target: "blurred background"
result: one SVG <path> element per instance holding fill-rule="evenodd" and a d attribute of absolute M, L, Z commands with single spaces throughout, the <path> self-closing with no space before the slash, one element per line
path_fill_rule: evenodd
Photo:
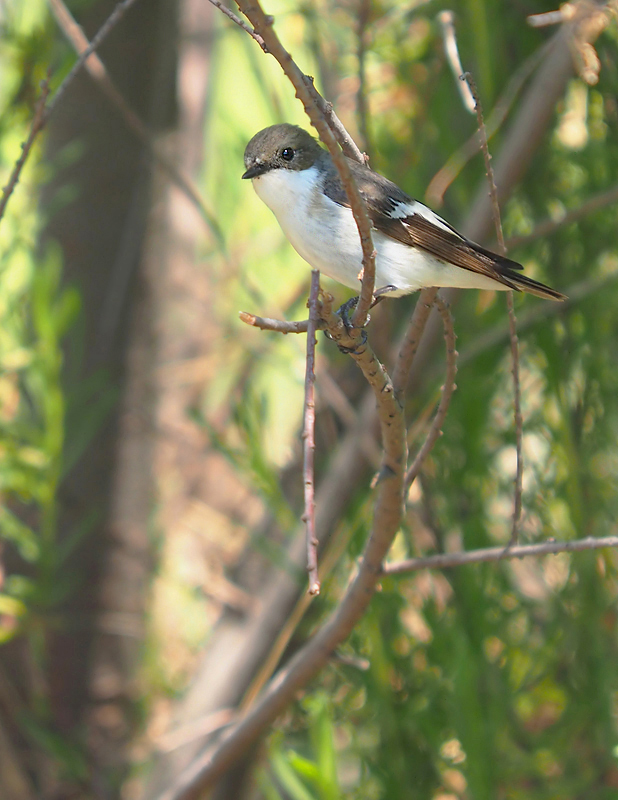
<path fill-rule="evenodd" d="M 372 514 L 371 479 L 381 458 L 371 399 L 354 364 L 320 335 L 318 344 L 317 474 L 323 591 L 310 606 L 304 594 L 301 453 L 305 337 L 261 332 L 240 323 L 238 310 L 287 319 L 305 318 L 309 271 L 242 176 L 244 145 L 261 128 L 282 120 L 309 127 L 288 79 L 250 37 L 205 0 L 137 0 L 97 51 L 127 106 L 148 127 L 150 146 L 122 110 L 83 69 L 55 109 L 32 153 L 0 226 L 0 799 L 153 799 L 175 785 L 184 767 L 219 735 L 239 705 L 247 709 L 274 670 L 302 645 L 340 599 L 367 536 Z M 565 305 L 515 296 L 520 331 L 524 472 L 522 542 L 617 534 L 618 296 L 618 53 L 615 3 L 575 2 L 579 23 L 532 28 L 526 17 L 555 9 L 551 2 L 513 1 L 267 0 L 280 38 L 379 170 L 480 242 L 495 242 L 474 116 L 465 109 L 445 52 L 439 12 L 452 9 L 463 67 L 473 73 L 485 111 L 510 254 L 533 276 L 570 295 Z M 600 551 L 414 573 L 385 580 L 368 613 L 330 665 L 283 714 L 276 725 L 208 796 L 219 798 L 445 800 L 603 800 L 618 797 L 617 561 L 614 551 Z M 504 295 L 450 292 L 460 353 L 458 386 L 440 439 L 409 495 L 404 524 L 393 545 L 392 558 L 507 544 L 510 535 L 515 465 L 512 382 Z M 76 59 L 60 0 L 3 0 L 0 4 L 0 154 L 3 186 L 20 152 L 47 69 L 55 90 Z M 445 366 L 441 331 L 433 319 L 411 379 L 406 410 L 411 453 L 418 449 L 436 407 Z M 369 326 L 370 341 L 388 369 L 414 304 L 412 297 L 379 304 Z M 72 0 L 66 4 L 90 40 L 114 8 L 110 0 Z M 340 302 L 352 293 L 325 280 Z"/>

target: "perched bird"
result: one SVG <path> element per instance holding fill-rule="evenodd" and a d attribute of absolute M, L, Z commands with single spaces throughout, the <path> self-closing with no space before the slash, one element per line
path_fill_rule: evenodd
<path fill-rule="evenodd" d="M 565 295 L 522 274 L 520 264 L 488 250 L 466 238 L 426 206 L 410 197 L 395 184 L 366 166 L 347 159 L 359 190 L 365 201 L 373 229 L 372 236 L 376 252 L 375 296 L 402 296 L 427 286 L 524 291 L 546 299 L 565 300 Z M 284 233 L 299 255 L 315 269 L 349 287 L 359 288 L 358 278 L 362 265 L 362 252 L 358 230 L 344 189 L 330 156 L 306 130 L 290 124 L 277 124 L 258 132 L 247 145 L 244 157 L 246 170 L 242 177 L 251 180 L 258 196 L 274 213 Z"/>

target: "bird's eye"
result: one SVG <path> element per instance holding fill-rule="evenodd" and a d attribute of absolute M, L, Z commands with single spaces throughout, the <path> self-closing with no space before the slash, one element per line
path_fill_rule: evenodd
<path fill-rule="evenodd" d="M 284 160 L 289 162 L 290 161 L 294 158 L 295 152 L 293 148 L 285 147 L 281 152 L 281 156 Z"/>

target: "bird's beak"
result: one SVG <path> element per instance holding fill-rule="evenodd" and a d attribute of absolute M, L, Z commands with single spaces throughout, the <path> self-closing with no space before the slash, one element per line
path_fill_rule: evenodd
<path fill-rule="evenodd" d="M 242 176 L 242 179 L 251 179 L 259 176 L 266 172 L 268 168 L 266 164 L 257 162 L 255 164 L 248 168 Z"/>

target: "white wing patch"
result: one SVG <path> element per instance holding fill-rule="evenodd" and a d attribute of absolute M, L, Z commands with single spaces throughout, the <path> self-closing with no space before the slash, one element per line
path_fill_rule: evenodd
<path fill-rule="evenodd" d="M 463 237 L 447 222 L 429 208 L 418 201 L 402 202 L 397 203 L 395 209 L 388 215 L 394 219 L 403 219 L 413 216 L 417 214 L 437 227 L 456 235 L 463 240 Z"/>

